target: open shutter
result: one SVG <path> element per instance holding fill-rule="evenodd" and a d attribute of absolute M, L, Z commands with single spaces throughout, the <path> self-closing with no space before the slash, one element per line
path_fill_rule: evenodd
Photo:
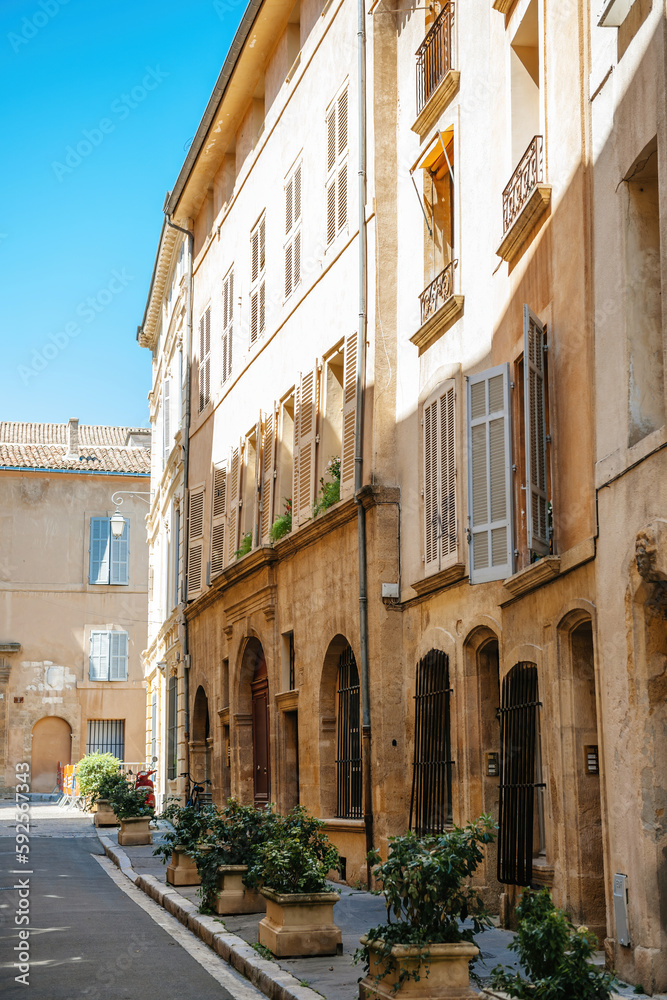
<path fill-rule="evenodd" d="M 356 411 L 356 375 L 357 353 L 357 336 L 356 332 L 346 338 L 344 349 L 344 375 L 342 431 L 341 478 L 341 499 L 353 496 L 355 480 L 355 433 Z"/>
<path fill-rule="evenodd" d="M 225 533 L 227 510 L 227 472 L 226 467 L 214 469 L 213 478 L 212 522 L 211 537 L 211 580 L 221 573 L 224 566 L 225 544 Z"/>
<path fill-rule="evenodd" d="M 424 406 L 423 417 L 424 461 L 424 512 L 425 568 L 427 572 L 433 572 L 437 570 L 438 564 L 438 516 L 439 512 L 438 493 L 438 422 L 437 418 L 438 400 L 436 399 Z"/>
<path fill-rule="evenodd" d="M 90 522 L 90 545 L 89 584 L 108 584 L 109 580 L 110 546 L 110 527 L 109 518 L 91 517 Z"/>
<path fill-rule="evenodd" d="M 274 499 L 276 420 L 276 411 L 275 407 L 265 415 L 263 426 L 262 449 L 262 477 L 261 500 L 262 504 L 260 530 L 260 544 L 269 542 L 269 532 L 273 523 Z"/>
<path fill-rule="evenodd" d="M 318 391 L 318 370 L 316 368 L 301 376 L 299 398 L 299 449 L 297 507 L 293 502 L 293 507 L 297 512 L 297 524 L 303 523 L 312 517 L 315 485 L 315 461 Z"/>
<path fill-rule="evenodd" d="M 469 517 L 471 538 L 470 561 L 470 580 L 472 584 L 505 578 L 513 572 L 513 563 L 510 420 L 509 397 L 509 365 L 505 364 L 468 378 L 468 477 Z"/>
<path fill-rule="evenodd" d="M 202 589 L 203 539 L 204 507 L 204 490 L 201 488 L 190 493 L 189 508 L 188 569 L 188 600 Z"/>
<path fill-rule="evenodd" d="M 129 582 L 129 518 L 124 518 L 125 523 L 122 534 L 119 538 L 110 537 L 110 573 L 109 582 L 112 584 L 122 584 L 127 585 Z"/>
<path fill-rule="evenodd" d="M 544 342 L 544 326 L 525 304 L 523 311 L 524 325 L 524 407 L 525 429 L 527 543 L 529 549 L 541 555 L 546 555 L 549 550 L 548 523 L 547 471 Z"/>
<path fill-rule="evenodd" d="M 200 319 L 199 340 L 199 413 L 203 410 L 210 398 L 211 371 L 210 370 L 210 306 L 204 313 Z"/>
<path fill-rule="evenodd" d="M 113 631 L 107 634 L 110 641 L 109 664 L 109 680 L 126 680 L 128 673 L 128 636 L 127 632 Z"/>
<path fill-rule="evenodd" d="M 442 561 L 457 552 L 456 481 L 454 418 L 455 388 L 453 381 L 440 386 L 436 394 L 425 403 L 423 415 L 424 461 L 424 556 L 426 572 L 437 572 L 442 566 Z"/>
<path fill-rule="evenodd" d="M 455 387 L 452 382 L 441 395 L 438 401 L 439 445 L 439 495 L 441 530 L 441 552 L 443 559 L 457 553 L 458 534 L 456 494 L 456 453 L 455 430 Z"/>
<path fill-rule="evenodd" d="M 163 398 L 162 402 L 163 418 L 163 450 L 165 463 L 170 453 L 172 437 L 171 434 L 171 423 L 170 382 L 170 378 L 165 378 L 163 382 Z"/>
<path fill-rule="evenodd" d="M 293 447 L 292 482 L 292 508 L 293 528 L 298 524 L 298 497 L 299 467 L 299 435 L 300 413 L 300 387 L 299 382 L 296 383 L 294 395 Z"/>
<path fill-rule="evenodd" d="M 232 366 L 233 315 L 233 271 L 230 271 L 223 282 L 223 326 L 222 349 L 222 365 L 221 380 L 223 384 L 231 375 Z"/>
<path fill-rule="evenodd" d="M 109 673 L 109 632 L 103 631 L 92 631 L 90 638 L 89 679 L 94 681 L 98 680 L 107 681 Z"/>
<path fill-rule="evenodd" d="M 235 554 L 238 548 L 238 533 L 239 511 L 241 465 L 240 456 L 240 447 L 232 450 L 229 462 L 229 474 L 227 486 L 227 508 L 228 512 L 227 523 L 227 563 L 232 563 L 235 558 Z"/>

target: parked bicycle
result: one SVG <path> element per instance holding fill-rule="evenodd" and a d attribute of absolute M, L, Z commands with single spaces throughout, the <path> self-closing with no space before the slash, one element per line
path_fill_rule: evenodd
<path fill-rule="evenodd" d="M 186 791 L 186 807 L 193 807 L 198 813 L 205 803 L 204 799 L 205 791 L 205 785 L 211 785 L 210 779 L 203 779 L 203 782 L 199 782 L 191 776 L 190 772 L 184 772 L 179 776 L 187 778 Z"/>

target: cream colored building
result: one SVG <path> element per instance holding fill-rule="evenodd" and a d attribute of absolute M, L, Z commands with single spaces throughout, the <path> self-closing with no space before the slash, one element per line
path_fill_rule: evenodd
<path fill-rule="evenodd" d="M 148 431 L 140 428 L 82 426 L 74 419 L 67 424 L 0 423 L 0 762 L 3 786 L 14 789 L 16 763 L 31 764 L 31 791 L 51 793 L 56 785 L 58 763 L 75 763 L 90 750 L 110 751 L 129 763 L 145 761 L 144 686 L 140 655 L 146 641 L 147 586 L 146 503 L 132 494 L 149 490 L 150 453 Z M 109 521 L 116 505 L 111 496 L 121 490 L 119 507 L 126 522 L 119 539 L 112 538 Z"/>

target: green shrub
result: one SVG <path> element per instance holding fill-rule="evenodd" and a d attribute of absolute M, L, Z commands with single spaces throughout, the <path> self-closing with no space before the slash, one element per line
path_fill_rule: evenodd
<path fill-rule="evenodd" d="M 207 836 L 210 829 L 215 823 L 219 813 L 217 808 L 213 805 L 205 805 L 198 811 L 192 806 L 181 806 L 177 799 L 170 799 L 158 818 L 169 821 L 174 829 L 168 831 L 164 834 L 160 843 L 153 851 L 154 856 L 160 856 L 165 864 L 170 860 L 176 845 L 184 848 L 186 854 L 193 857 L 198 843 Z"/>
<path fill-rule="evenodd" d="M 109 802 L 118 819 L 125 819 L 139 817 L 153 817 L 154 809 L 146 804 L 146 798 L 151 793 L 151 789 L 147 787 L 135 788 L 132 779 L 121 775 L 123 780 L 115 785 L 108 796 Z"/>
<path fill-rule="evenodd" d="M 278 816 L 270 832 L 270 838 L 259 847 L 257 859 L 249 874 L 248 882 L 262 884 L 278 893 L 292 894 L 332 891 L 327 881 L 329 870 L 339 870 L 340 862 L 338 852 L 323 831 L 326 823 L 313 817 L 301 806 L 297 806 L 284 817 Z"/>
<path fill-rule="evenodd" d="M 123 773 L 119 771 L 115 771 L 104 775 L 99 780 L 96 791 L 91 794 L 91 802 L 94 803 L 101 799 L 106 800 L 110 800 L 115 790 L 126 783 L 126 779 Z"/>
<path fill-rule="evenodd" d="M 83 757 L 76 766 L 76 775 L 79 792 L 83 795 L 91 795 L 97 791 L 101 780 L 107 775 L 117 773 L 122 762 L 110 753 L 101 753 L 96 751 Z"/>
<path fill-rule="evenodd" d="M 313 516 L 314 518 L 340 500 L 340 491 L 341 461 L 339 457 L 332 457 L 328 463 L 325 475 L 329 475 L 329 481 L 325 481 L 324 476 L 320 480 L 320 488 L 317 500 L 313 508 Z"/>
<path fill-rule="evenodd" d="M 247 532 L 243 537 L 239 549 L 235 551 L 235 558 L 238 560 L 250 552 L 252 548 L 252 532 Z"/>
<path fill-rule="evenodd" d="M 508 973 L 499 965 L 492 970 L 492 987 L 508 993 L 520 1000 L 561 1000 L 606 1000 L 610 997 L 612 978 L 607 972 L 592 965 L 590 961 L 597 947 L 596 937 L 585 927 L 575 928 L 564 912 L 554 906 L 549 889 L 536 891 L 525 890 L 516 911 L 519 922 L 516 935 L 509 947 L 518 954 L 520 962 L 527 974 L 527 979 L 520 973 Z"/>
<path fill-rule="evenodd" d="M 278 516 L 274 521 L 269 533 L 270 540 L 274 542 L 284 537 L 292 531 L 292 499 L 285 498 L 285 510 L 283 514 Z"/>

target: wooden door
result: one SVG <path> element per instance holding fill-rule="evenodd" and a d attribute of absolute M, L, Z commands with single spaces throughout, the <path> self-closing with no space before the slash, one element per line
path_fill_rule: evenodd
<path fill-rule="evenodd" d="M 267 804 L 270 800 L 270 766 L 268 680 L 265 660 L 262 654 L 255 671 L 255 677 L 252 683 L 253 770 L 254 780 L 254 801 L 256 806 Z"/>

